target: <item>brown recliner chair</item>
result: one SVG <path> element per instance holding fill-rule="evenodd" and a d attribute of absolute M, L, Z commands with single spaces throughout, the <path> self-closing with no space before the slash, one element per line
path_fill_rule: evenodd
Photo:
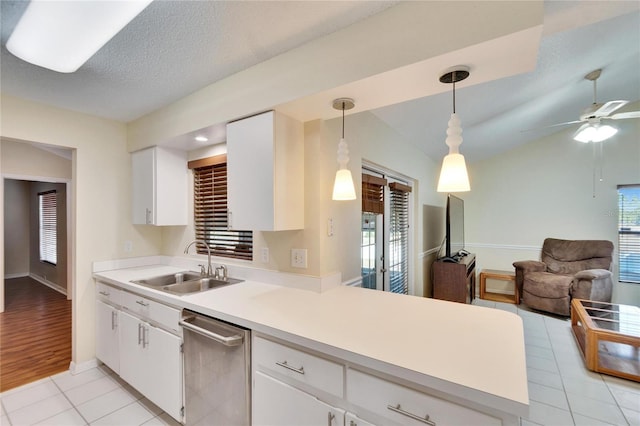
<path fill-rule="evenodd" d="M 612 293 L 612 275 L 610 271 L 614 246 L 612 242 L 604 240 L 564 240 L 548 238 L 544 241 L 541 256 L 541 261 L 518 261 L 513 263 L 516 273 L 516 283 L 522 302 L 533 309 L 545 311 L 564 316 L 570 316 L 570 303 L 573 298 L 610 302 Z"/>

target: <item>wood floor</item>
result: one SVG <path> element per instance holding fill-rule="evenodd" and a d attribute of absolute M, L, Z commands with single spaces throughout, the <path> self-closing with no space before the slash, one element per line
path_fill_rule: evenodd
<path fill-rule="evenodd" d="M 28 277 L 5 280 L 5 312 L 0 314 L 0 392 L 67 370 L 71 360 L 71 301 L 67 300 L 66 296 Z"/>

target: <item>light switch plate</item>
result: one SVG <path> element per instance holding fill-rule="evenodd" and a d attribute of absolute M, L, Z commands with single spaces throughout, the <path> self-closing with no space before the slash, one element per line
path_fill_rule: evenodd
<path fill-rule="evenodd" d="M 297 268 L 307 268 L 307 249 L 291 249 L 291 266 Z"/>

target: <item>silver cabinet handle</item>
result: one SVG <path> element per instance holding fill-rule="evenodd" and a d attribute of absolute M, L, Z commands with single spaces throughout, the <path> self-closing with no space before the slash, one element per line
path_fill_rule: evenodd
<path fill-rule="evenodd" d="M 186 320 L 189 318 L 179 321 L 179 325 L 186 329 L 188 329 L 199 334 L 203 336 L 211 339 L 226 346 L 237 346 L 243 344 L 244 337 L 241 335 L 223 336 L 219 334 L 201 327 L 196 326 Z"/>
<path fill-rule="evenodd" d="M 152 224 L 151 215 L 151 210 L 148 208 L 145 209 L 146 217 L 146 224 Z"/>
<path fill-rule="evenodd" d="M 277 365 L 303 375 L 305 374 L 303 366 L 302 366 L 299 368 L 291 367 L 293 366 L 288 365 L 287 361 L 286 360 L 282 362 L 276 362 L 276 366 Z"/>
<path fill-rule="evenodd" d="M 104 296 L 108 296 L 111 294 L 108 292 L 104 291 L 100 291 L 99 294 Z"/>
<path fill-rule="evenodd" d="M 143 339 L 142 334 L 142 325 L 140 322 L 138 325 L 138 345 L 140 345 L 141 344 Z"/>
<path fill-rule="evenodd" d="M 144 307 L 150 306 L 149 305 L 149 303 L 145 303 L 144 300 L 137 300 L 136 303 Z"/>
<path fill-rule="evenodd" d="M 328 423 L 327 421 L 328 426 L 331 426 L 334 419 L 335 419 L 335 415 L 331 412 L 329 410 L 328 415 Z"/>
<path fill-rule="evenodd" d="M 410 418 L 432 426 L 436 426 L 436 423 L 430 420 L 428 413 L 424 418 L 409 412 L 402 409 L 400 404 L 395 405 L 397 406 L 388 405 L 387 408 L 392 411 Z"/>
<path fill-rule="evenodd" d="M 112 314 L 111 317 L 112 325 L 111 323 L 112 329 L 113 330 L 115 330 L 117 327 L 117 315 L 116 311 L 112 311 L 111 314 Z"/>

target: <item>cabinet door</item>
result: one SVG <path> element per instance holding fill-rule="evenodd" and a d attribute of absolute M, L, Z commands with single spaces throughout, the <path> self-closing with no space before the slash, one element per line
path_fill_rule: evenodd
<path fill-rule="evenodd" d="M 145 395 L 145 386 L 148 382 L 150 377 L 147 372 L 146 352 L 142 345 L 143 337 L 143 329 L 144 323 L 137 318 L 120 310 L 119 315 L 120 334 L 119 332 L 120 360 L 120 376 L 131 385 Z"/>
<path fill-rule="evenodd" d="M 100 360 L 115 372 L 119 374 L 119 351 L 118 310 L 111 306 L 98 300 L 96 302 L 96 357 Z"/>
<path fill-rule="evenodd" d="M 227 171 L 229 223 L 230 229 L 245 230 L 273 230 L 274 222 L 274 112 L 265 113 L 227 124 Z"/>
<path fill-rule="evenodd" d="M 178 421 L 182 421 L 181 412 L 183 405 L 182 365 L 181 338 L 155 327 L 125 312 L 121 312 L 120 331 L 120 376 L 151 401 Z"/>
<path fill-rule="evenodd" d="M 288 385 L 260 372 L 254 372 L 254 379 L 252 401 L 253 405 L 252 416 L 252 424 L 256 426 L 261 425 L 304 426 L 308 425 L 331 426 L 344 425 L 344 411 L 322 402 L 313 396 Z"/>
<path fill-rule="evenodd" d="M 345 415 L 345 426 L 374 426 L 374 424 L 368 422 L 363 420 L 356 415 L 352 413 L 347 412 Z"/>
<path fill-rule="evenodd" d="M 146 364 L 149 381 L 145 382 L 145 396 L 178 421 L 182 420 L 181 411 L 183 404 L 183 384 L 182 380 L 183 374 L 183 360 L 181 350 L 181 338 L 145 323 L 143 328 Z"/>
<path fill-rule="evenodd" d="M 156 172 L 155 149 L 151 148 L 131 153 L 132 165 L 132 224 L 154 224 L 156 184 Z"/>

